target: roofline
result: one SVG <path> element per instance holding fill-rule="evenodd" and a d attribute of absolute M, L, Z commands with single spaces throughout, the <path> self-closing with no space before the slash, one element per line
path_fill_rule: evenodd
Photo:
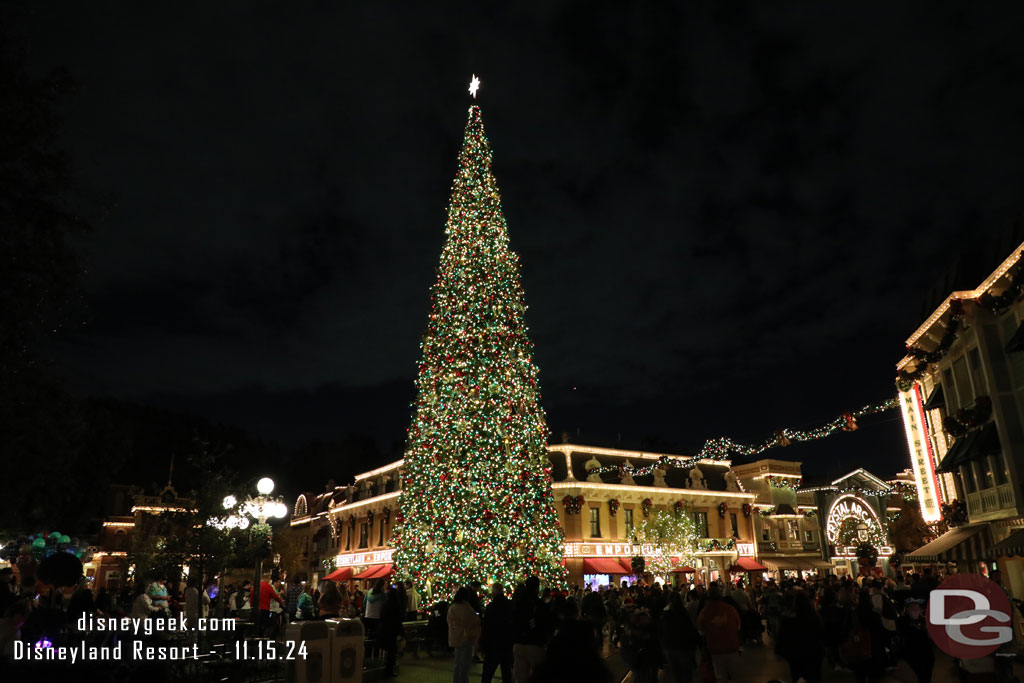
<path fill-rule="evenodd" d="M 880 484 L 887 489 L 892 487 L 888 483 L 861 467 L 854 470 L 832 481 L 831 483 L 834 487 L 839 482 L 856 474 L 860 473 Z"/>
<path fill-rule="evenodd" d="M 575 452 L 596 455 L 611 455 L 646 460 L 657 460 L 663 458 L 686 460 L 693 460 L 694 456 L 639 451 L 590 446 L 568 443 L 552 444 L 547 446 L 548 452 L 557 451 L 567 455 Z M 703 465 L 716 465 L 731 466 L 731 460 L 719 460 L 707 458 L 703 458 L 696 462 Z"/>
<path fill-rule="evenodd" d="M 920 325 L 906 341 L 906 346 L 912 346 L 931 329 L 931 328 L 948 310 L 953 299 L 975 299 L 985 293 L 1012 267 L 1017 263 L 1024 251 L 1024 243 L 1020 243 L 1010 254 L 975 290 L 964 290 L 952 292 L 929 317 L 924 323 Z M 908 355 L 897 364 L 898 370 L 914 359 Z"/>

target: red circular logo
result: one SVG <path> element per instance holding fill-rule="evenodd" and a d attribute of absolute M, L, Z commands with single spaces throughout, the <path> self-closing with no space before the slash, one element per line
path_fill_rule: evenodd
<path fill-rule="evenodd" d="M 1009 598 L 1002 588 L 993 581 L 978 574 L 955 574 L 947 578 L 930 593 L 926 616 L 928 632 L 938 647 L 954 658 L 971 659 L 989 656 L 1002 645 L 1012 640 L 1012 609 Z"/>

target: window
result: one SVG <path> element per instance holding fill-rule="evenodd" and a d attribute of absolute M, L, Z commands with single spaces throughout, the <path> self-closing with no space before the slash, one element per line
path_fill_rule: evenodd
<path fill-rule="evenodd" d="M 971 383 L 965 358 L 962 356 L 953 362 L 953 375 L 955 379 L 959 406 L 965 407 L 973 405 L 975 395 Z"/>
<path fill-rule="evenodd" d="M 953 379 L 952 370 L 946 369 L 943 374 L 943 379 L 942 383 L 944 390 L 944 397 L 946 405 L 946 414 L 953 414 L 958 409 L 959 405 L 957 402 L 956 389 Z"/>
<path fill-rule="evenodd" d="M 590 507 L 590 537 L 601 537 L 600 526 L 600 509 L 596 507 Z"/>
<path fill-rule="evenodd" d="M 965 489 L 967 493 L 974 493 L 977 489 L 975 481 L 973 468 L 971 463 L 966 464 L 968 465 L 961 466 L 960 470 L 964 484 Z"/>
<path fill-rule="evenodd" d="M 996 485 L 1006 484 L 1008 480 L 1008 473 L 1002 454 L 991 455 L 991 468 L 994 474 Z"/>
<path fill-rule="evenodd" d="M 740 537 L 739 536 L 738 531 L 738 519 L 736 513 L 730 513 L 730 517 L 731 535 L 736 538 Z"/>
<path fill-rule="evenodd" d="M 974 465 L 977 471 L 977 481 L 979 489 L 987 489 L 991 488 L 995 485 L 990 465 L 991 458 L 986 457 L 975 461 Z"/>
<path fill-rule="evenodd" d="M 360 526 L 360 537 L 359 548 L 368 548 L 368 537 L 369 531 L 367 522 L 363 522 Z"/>
<path fill-rule="evenodd" d="M 347 530 L 347 534 L 346 551 L 351 549 L 352 537 L 352 528 L 350 525 Z"/>
<path fill-rule="evenodd" d="M 709 538 L 708 517 L 706 512 L 694 512 L 693 517 L 698 537 L 703 538 Z"/>
<path fill-rule="evenodd" d="M 975 390 L 975 395 L 984 395 L 988 393 L 986 388 L 984 372 L 981 361 L 979 349 L 975 347 L 968 352 L 968 357 L 971 374 Z"/>
<path fill-rule="evenodd" d="M 813 530 L 805 530 L 805 539 L 804 539 L 806 543 L 812 543 L 815 541 L 814 534 Z"/>
<path fill-rule="evenodd" d="M 771 541 L 771 527 L 769 522 L 763 520 L 762 525 L 761 535 L 762 541 Z"/>
<path fill-rule="evenodd" d="M 788 534 L 791 539 L 795 541 L 799 541 L 800 539 L 799 520 L 787 520 L 788 524 Z"/>
<path fill-rule="evenodd" d="M 625 540 L 632 540 L 634 533 L 634 510 L 630 509 L 624 510 Z"/>
<path fill-rule="evenodd" d="M 385 520 L 381 518 L 379 533 L 378 546 L 384 546 L 385 524 Z"/>

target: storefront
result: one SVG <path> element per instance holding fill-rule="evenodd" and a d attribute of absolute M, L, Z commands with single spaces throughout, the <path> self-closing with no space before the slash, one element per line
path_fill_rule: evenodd
<path fill-rule="evenodd" d="M 320 580 L 330 580 L 339 582 L 362 581 L 370 584 L 377 579 L 390 577 L 394 572 L 393 557 L 395 549 L 384 549 L 372 551 L 340 554 L 335 557 L 335 569 Z"/>

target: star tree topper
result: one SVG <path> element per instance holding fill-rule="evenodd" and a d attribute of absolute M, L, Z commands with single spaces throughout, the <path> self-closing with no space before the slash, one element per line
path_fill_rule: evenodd
<path fill-rule="evenodd" d="M 468 90 L 475 100 L 478 89 L 480 86 L 480 79 L 473 73 L 470 85 Z"/>

